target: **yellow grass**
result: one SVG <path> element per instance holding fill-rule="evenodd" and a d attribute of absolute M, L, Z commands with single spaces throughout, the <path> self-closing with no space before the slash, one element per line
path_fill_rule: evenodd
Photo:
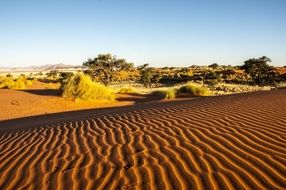
<path fill-rule="evenodd" d="M 62 84 L 61 91 L 63 97 L 68 99 L 79 100 L 85 100 L 89 101 L 100 100 L 113 100 L 115 99 L 115 95 L 113 91 L 107 87 L 99 83 L 92 81 L 90 77 L 84 74 L 81 73 L 74 76 L 71 76 L 66 82 Z"/>

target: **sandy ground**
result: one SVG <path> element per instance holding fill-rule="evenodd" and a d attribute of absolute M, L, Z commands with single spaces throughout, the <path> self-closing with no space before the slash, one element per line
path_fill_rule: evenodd
<path fill-rule="evenodd" d="M 282 90 L 250 93 L 217 97 L 207 97 L 189 100 L 140 104 L 115 108 L 95 109 L 67 112 L 0 121 L 0 189 L 168 189 L 286 189 L 286 89 Z"/>
<path fill-rule="evenodd" d="M 0 89 L 0 108 L 1 112 L 0 117 L 0 121 L 8 120 L 39 115 L 48 115 L 54 113 L 59 113 L 80 110 L 84 110 L 98 108 L 118 107 L 137 104 L 143 104 L 152 102 L 165 101 L 160 97 L 144 95 L 119 94 L 116 95 L 116 100 L 112 102 L 110 101 L 100 101 L 94 102 L 76 101 L 67 100 L 59 96 L 57 89 L 51 89 L 51 87 L 59 87 L 58 85 L 52 84 L 46 90 L 45 84 L 37 82 L 27 89 L 23 90 Z M 189 98 L 191 97 L 184 95 L 180 95 L 177 100 Z"/>
<path fill-rule="evenodd" d="M 0 116 L 0 120 L 9 120 L 17 118 L 26 117 L 37 115 L 43 115 L 53 113 L 64 112 L 74 110 L 79 110 L 95 108 L 108 107 L 114 107 L 133 104 L 135 102 L 129 101 L 125 96 L 126 100 L 114 102 L 76 102 L 67 100 L 57 95 L 57 90 L 47 89 L 34 89 L 20 90 L 0 89 L 0 108 L 1 112 Z"/>

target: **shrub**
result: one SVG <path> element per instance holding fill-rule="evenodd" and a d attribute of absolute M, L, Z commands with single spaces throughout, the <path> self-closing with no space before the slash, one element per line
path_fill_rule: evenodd
<path fill-rule="evenodd" d="M 14 83 L 13 79 L 9 77 L 4 77 L 0 79 L 0 88 L 12 88 L 14 84 Z"/>
<path fill-rule="evenodd" d="M 175 99 L 176 97 L 176 90 L 174 89 L 168 89 L 166 90 L 161 90 L 152 92 L 152 95 L 158 95 L 163 98 L 166 99 Z"/>
<path fill-rule="evenodd" d="M 0 88 L 17 89 L 24 89 L 28 83 L 30 84 L 30 82 L 27 81 L 25 77 L 21 76 L 19 77 L 15 80 L 11 79 L 13 78 L 8 77 L 4 77 L 0 79 Z"/>
<path fill-rule="evenodd" d="M 202 96 L 208 96 L 212 94 L 210 90 L 208 88 L 202 87 L 194 84 L 190 84 L 190 83 L 186 85 L 181 87 L 180 90 L 181 92 L 185 92 L 190 93 L 193 95 Z"/>
<path fill-rule="evenodd" d="M 31 86 L 33 84 L 33 80 L 26 80 L 26 84 L 27 86 Z"/>
<path fill-rule="evenodd" d="M 96 82 L 93 82 L 90 77 L 84 74 L 81 73 L 71 77 L 70 76 L 66 82 L 62 83 L 61 89 L 61 93 L 64 98 L 66 98 L 76 100 L 78 99 L 82 100 L 86 100 L 90 101 L 95 100 L 113 100 L 115 99 L 115 95 L 112 90 L 101 84 Z"/>
<path fill-rule="evenodd" d="M 16 80 L 13 85 L 12 88 L 15 89 L 24 89 L 26 86 L 25 82 L 27 81 L 23 80 L 25 79 L 20 78 L 16 79 Z"/>
<path fill-rule="evenodd" d="M 74 76 L 74 73 L 70 72 L 61 72 L 60 74 L 61 80 L 65 80 L 71 77 L 72 76 Z"/>

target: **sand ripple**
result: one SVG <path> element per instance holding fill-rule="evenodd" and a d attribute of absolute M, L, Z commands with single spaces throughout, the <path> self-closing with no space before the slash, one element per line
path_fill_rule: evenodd
<path fill-rule="evenodd" d="M 0 136 L 0 189 L 64 189 L 68 187 L 75 189 L 286 189 L 286 90 L 280 91 L 218 97 L 178 102 L 156 104 L 143 107 L 138 106 L 134 109 L 125 109 L 120 112 L 99 115 L 95 112 L 79 119 L 69 119 L 59 122 L 20 129 L 1 131 Z"/>

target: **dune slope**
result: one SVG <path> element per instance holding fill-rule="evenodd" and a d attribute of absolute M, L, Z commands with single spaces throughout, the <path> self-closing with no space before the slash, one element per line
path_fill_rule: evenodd
<path fill-rule="evenodd" d="M 25 118 L 21 125 L 18 120 L 19 127 L 9 128 L 8 122 L 0 122 L 0 189 L 63 189 L 68 187 L 74 189 L 239 189 L 286 189 L 286 90 L 269 91 L 219 97 L 212 97 L 195 100 L 182 101 L 127 107 L 114 111 L 101 113 L 94 111 L 77 118 L 68 117 L 57 120 L 43 121 L 44 125 L 36 124 L 35 126 L 25 125 Z"/>

